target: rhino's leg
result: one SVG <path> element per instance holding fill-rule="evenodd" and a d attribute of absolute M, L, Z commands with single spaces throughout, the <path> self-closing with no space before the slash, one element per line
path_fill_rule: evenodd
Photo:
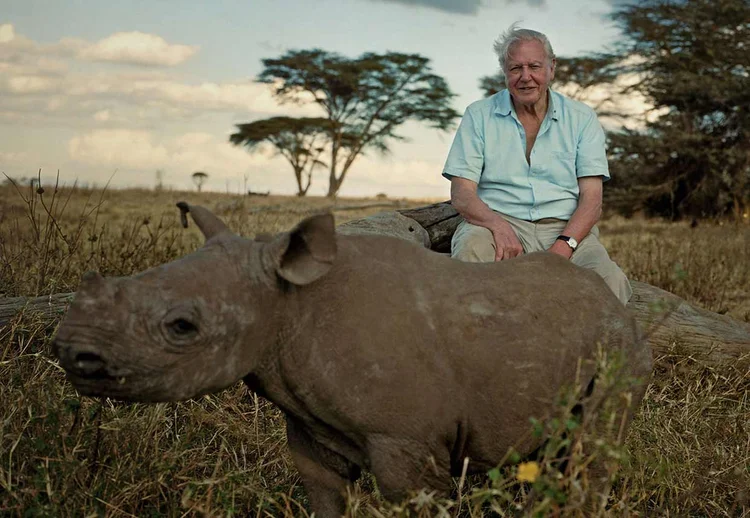
<path fill-rule="evenodd" d="M 360 474 L 359 467 L 317 442 L 307 430 L 305 426 L 294 418 L 287 416 L 287 438 L 293 460 L 301 478 L 313 511 L 318 518 L 330 518 L 339 517 L 346 511 L 346 487 L 348 483 L 356 480 Z"/>
<path fill-rule="evenodd" d="M 441 496 L 448 496 L 451 488 L 450 461 L 448 449 L 431 448 L 424 442 L 400 439 L 383 436 L 368 439 L 368 452 L 371 464 L 370 469 L 375 477 L 380 491 L 384 498 L 394 503 L 404 500 L 409 490 L 427 489 L 436 492 Z"/>
<path fill-rule="evenodd" d="M 625 441 L 628 429 L 640 402 L 646 393 L 648 383 L 643 379 L 624 386 L 619 390 L 613 390 L 602 387 L 595 382 L 589 395 L 582 403 L 582 420 L 594 419 L 593 428 L 595 437 L 602 438 L 619 445 Z M 596 451 L 597 447 L 592 439 L 583 444 L 584 457 L 593 458 L 587 469 L 589 485 L 586 506 L 588 514 L 597 514 L 603 512 L 607 505 L 612 486 L 610 476 L 610 471 L 606 465 L 606 460 L 601 451 Z M 611 413 L 602 414 L 604 402 L 611 397 L 614 405 Z M 623 379 L 632 378 L 634 375 L 627 365 L 619 372 Z"/>

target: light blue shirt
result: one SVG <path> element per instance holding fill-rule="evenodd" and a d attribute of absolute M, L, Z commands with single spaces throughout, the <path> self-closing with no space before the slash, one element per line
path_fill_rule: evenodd
<path fill-rule="evenodd" d="M 605 182 L 610 178 L 605 148 L 605 134 L 592 108 L 550 90 L 548 111 L 542 123 L 530 156 L 530 164 L 526 159 L 526 135 L 506 89 L 490 97 L 473 103 L 467 108 L 456 134 L 443 171 L 443 176 L 449 179 L 456 177 L 466 178 L 478 184 L 477 195 L 493 210 L 522 220 L 533 221 L 545 218 L 568 220 L 577 207 L 579 194 L 578 177 L 601 176 Z"/>

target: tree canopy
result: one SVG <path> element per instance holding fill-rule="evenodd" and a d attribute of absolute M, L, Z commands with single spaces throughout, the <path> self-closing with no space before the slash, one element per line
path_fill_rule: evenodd
<path fill-rule="evenodd" d="M 745 214 L 750 206 L 750 55 L 750 3 L 746 0 L 644 0 L 638 4 L 624 6 L 615 13 L 614 18 L 623 30 L 625 38 L 619 49 L 621 56 L 630 58 L 630 65 L 623 71 L 637 74 L 641 80 L 629 89 L 643 94 L 660 116 L 650 120 L 643 131 L 630 131 L 610 134 L 611 167 L 614 173 L 613 186 L 630 196 L 625 198 L 632 208 L 643 208 L 648 213 L 672 218 L 720 216 L 733 213 L 737 218 Z"/>
<path fill-rule="evenodd" d="M 203 183 L 206 181 L 209 175 L 207 173 L 200 171 L 192 173 L 191 177 L 197 188 L 198 192 L 201 192 Z"/>
<path fill-rule="evenodd" d="M 369 149 L 387 154 L 391 142 L 405 139 L 395 131 L 400 126 L 410 120 L 426 123 L 431 127 L 441 130 L 448 130 L 459 115 L 449 104 L 454 95 L 443 78 L 432 73 L 428 59 L 419 55 L 390 52 L 382 54 L 366 53 L 355 59 L 319 49 L 308 50 L 293 50 L 276 59 L 263 59 L 264 68 L 257 80 L 273 85 L 275 95 L 284 102 L 304 102 L 308 99 L 320 106 L 328 123 L 326 128 L 329 176 L 328 196 L 336 196 L 355 159 Z"/>
<path fill-rule="evenodd" d="M 273 117 L 273 118 L 237 125 L 238 131 L 230 136 L 230 142 L 236 145 L 243 145 L 251 151 L 256 151 L 266 143 L 270 145 L 292 165 L 298 188 L 298 196 L 305 196 L 311 184 L 313 170 L 317 167 L 327 165 L 318 158 L 324 152 L 326 136 L 330 131 L 330 120 L 323 118 L 307 118 Z"/>

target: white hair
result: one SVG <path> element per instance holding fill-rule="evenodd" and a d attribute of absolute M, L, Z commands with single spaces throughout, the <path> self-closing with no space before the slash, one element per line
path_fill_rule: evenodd
<path fill-rule="evenodd" d="M 529 29 L 517 28 L 518 22 L 511 25 L 495 42 L 493 48 L 498 57 L 499 63 L 503 72 L 507 74 L 506 65 L 511 48 L 522 41 L 537 41 L 542 43 L 548 60 L 555 59 L 555 55 L 550 43 L 546 35 L 540 32 Z"/>

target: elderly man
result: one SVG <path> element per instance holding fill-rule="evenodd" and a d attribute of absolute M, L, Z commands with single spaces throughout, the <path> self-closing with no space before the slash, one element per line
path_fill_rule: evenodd
<path fill-rule="evenodd" d="M 592 109 L 549 89 L 555 73 L 555 56 L 546 35 L 535 31 L 517 28 L 514 24 L 494 45 L 506 78 L 507 89 L 470 105 L 464 114 L 447 159 L 443 175 L 451 181 L 451 202 L 464 219 L 456 230 L 452 243 L 452 256 L 461 260 L 478 262 L 511 259 L 525 252 L 544 250 L 560 255 L 583 267 L 592 269 L 601 275 L 623 304 L 627 304 L 632 292 L 628 280 L 599 241 L 596 224 L 601 214 L 602 182 L 609 179 L 604 132 Z"/>

